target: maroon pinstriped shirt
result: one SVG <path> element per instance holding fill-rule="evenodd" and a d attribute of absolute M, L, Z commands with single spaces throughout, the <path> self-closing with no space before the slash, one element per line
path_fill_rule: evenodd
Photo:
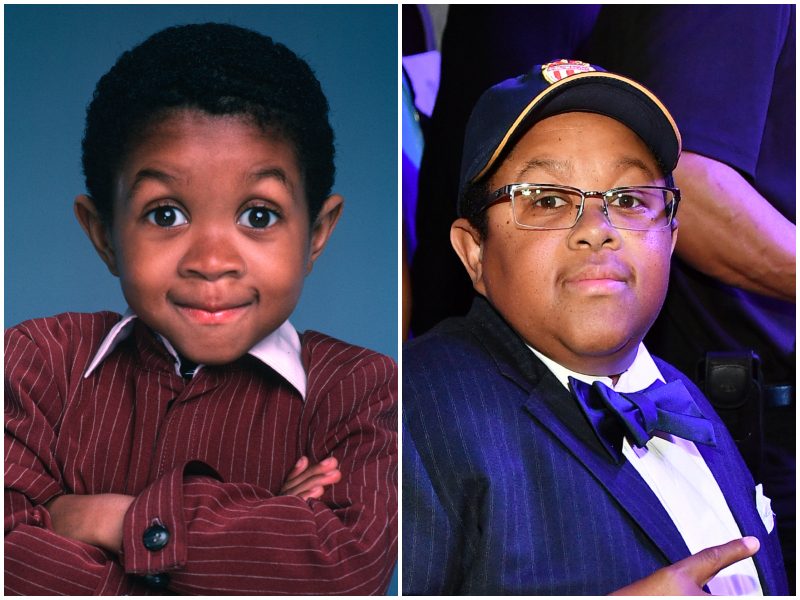
<path fill-rule="evenodd" d="M 86 379 L 83 374 L 119 315 L 107 312 L 92 314 L 71 313 L 26 322 L 5 332 L 5 586 L 7 594 L 131 594 L 171 592 L 191 594 L 385 594 L 397 554 L 397 367 L 392 359 L 311 331 L 302 335 L 302 362 L 309 379 L 305 399 L 281 376 L 249 354 L 224 367 L 204 367 L 189 383 L 174 372 L 174 359 L 141 322 Z M 119 493 L 137 496 L 125 518 L 122 551 L 119 556 L 54 534 L 44 502 L 64 492 L 79 494 Z M 277 495 L 287 474 L 302 454 L 315 463 L 331 455 L 338 458 L 343 481 L 327 488 L 319 501 Z M 143 533 L 157 523 L 170 533 L 165 547 L 151 552 L 143 543 Z M 144 576 L 167 573 L 168 591 L 150 586 Z"/>

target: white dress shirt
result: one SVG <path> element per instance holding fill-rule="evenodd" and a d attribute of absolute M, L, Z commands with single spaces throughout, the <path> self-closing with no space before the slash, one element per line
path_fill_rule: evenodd
<path fill-rule="evenodd" d="M 658 433 L 642 448 L 632 447 L 626 437 L 623 442 L 623 454 L 637 471 L 659 500 L 683 538 L 690 552 L 694 554 L 706 548 L 726 543 L 742 536 L 722 493 L 711 472 L 693 442 L 667 434 Z M 657 380 L 665 381 L 645 346 L 640 343 L 637 355 L 631 367 L 620 375 L 617 384 L 613 385 L 610 377 L 592 376 L 573 372 L 556 363 L 529 346 L 534 353 L 568 390 L 568 376 L 590 384 L 598 380 L 618 392 L 638 392 L 648 387 Z M 752 557 L 723 569 L 707 585 L 713 595 L 737 596 L 748 595 L 764 595 Z"/>

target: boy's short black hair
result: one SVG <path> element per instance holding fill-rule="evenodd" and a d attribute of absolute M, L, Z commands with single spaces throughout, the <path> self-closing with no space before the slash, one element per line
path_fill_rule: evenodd
<path fill-rule="evenodd" d="M 115 179 L 128 153 L 148 127 L 180 108 L 196 108 L 212 115 L 245 115 L 253 118 L 261 128 L 289 143 L 295 152 L 305 188 L 310 220 L 314 222 L 334 183 L 334 135 L 328 119 L 329 105 L 318 81 L 307 63 L 283 45 L 255 31 L 228 24 L 205 23 L 171 27 L 158 32 L 131 50 L 123 53 L 109 72 L 100 79 L 87 110 L 86 127 L 82 145 L 82 162 L 88 195 L 92 198 L 104 224 L 109 228 L 113 221 L 112 199 Z"/>

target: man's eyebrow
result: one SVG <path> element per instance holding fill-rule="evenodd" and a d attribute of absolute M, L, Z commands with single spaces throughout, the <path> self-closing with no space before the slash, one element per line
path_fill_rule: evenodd
<path fill-rule="evenodd" d="M 525 163 L 522 168 L 517 174 L 517 177 L 521 177 L 526 173 L 535 169 L 542 169 L 554 175 L 558 175 L 566 178 L 572 171 L 573 167 L 571 162 L 551 159 L 533 158 Z"/>
<path fill-rule="evenodd" d="M 262 179 L 271 178 L 277 179 L 279 181 L 287 188 L 293 197 L 295 192 L 293 183 L 284 170 L 278 167 L 271 167 L 257 170 L 246 176 L 246 181 L 254 183 Z"/>
<path fill-rule="evenodd" d="M 159 181 L 167 185 L 175 183 L 179 178 L 175 176 L 153 168 L 146 168 L 137 172 L 132 184 L 129 189 L 126 196 L 126 200 L 128 200 L 132 197 L 143 182 L 153 180 Z"/>
<path fill-rule="evenodd" d="M 619 161 L 615 167 L 616 170 L 621 170 L 633 167 L 640 169 L 649 175 L 652 180 L 656 180 L 660 177 L 660 173 L 654 173 L 650 167 L 644 162 L 637 158 L 631 157 L 625 157 Z"/>

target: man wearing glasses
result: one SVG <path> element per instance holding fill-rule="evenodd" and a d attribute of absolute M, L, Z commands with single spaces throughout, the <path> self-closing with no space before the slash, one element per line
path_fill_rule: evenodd
<path fill-rule="evenodd" d="M 403 593 L 444 594 L 689 594 L 705 590 L 718 595 L 786 594 L 786 583 L 768 501 L 755 486 L 725 428 L 696 387 L 672 366 L 651 357 L 641 342 L 663 304 L 678 227 L 676 216 L 680 195 L 670 177 L 680 154 L 680 135 L 666 108 L 648 90 L 631 80 L 576 61 L 556 61 L 489 89 L 477 103 L 466 130 L 458 218 L 451 228 L 451 241 L 480 295 L 467 317 L 448 320 L 404 347 Z"/>

